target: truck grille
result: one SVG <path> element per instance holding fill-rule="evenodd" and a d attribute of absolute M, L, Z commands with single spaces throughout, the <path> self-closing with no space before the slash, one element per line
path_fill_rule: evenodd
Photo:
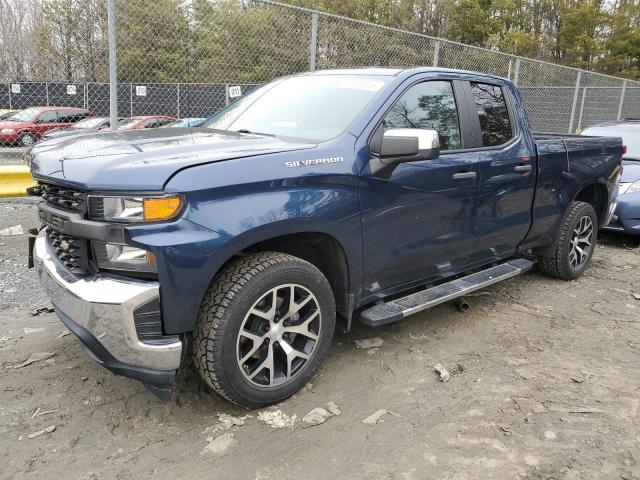
<path fill-rule="evenodd" d="M 88 273 L 88 249 L 86 240 L 75 238 L 53 229 L 49 227 L 47 230 L 47 241 L 50 246 L 52 251 L 63 265 L 70 271 L 75 274 L 84 274 Z"/>
<path fill-rule="evenodd" d="M 41 184 L 42 191 L 41 196 L 47 203 L 57 208 L 84 214 L 87 196 L 85 192 L 75 190 L 47 184 Z"/>

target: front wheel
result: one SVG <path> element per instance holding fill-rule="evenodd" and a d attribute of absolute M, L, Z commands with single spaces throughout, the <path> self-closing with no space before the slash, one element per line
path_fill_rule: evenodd
<path fill-rule="evenodd" d="M 19 136 L 18 140 L 18 144 L 23 147 L 30 147 L 34 145 L 37 141 L 37 140 L 36 136 L 32 133 L 28 132 L 24 132 Z"/>
<path fill-rule="evenodd" d="M 551 257 L 538 257 L 539 268 L 546 274 L 565 280 L 573 280 L 581 277 L 589 265 L 596 246 L 597 238 L 598 220 L 593 206 L 584 202 L 574 202 L 569 208 L 561 227 L 560 233 L 555 245 L 555 254 Z"/>
<path fill-rule="evenodd" d="M 299 258 L 277 252 L 262 252 L 243 257 L 231 263 L 217 275 L 206 294 L 200 309 L 194 337 L 194 363 L 205 382 L 219 394 L 233 403 L 250 408 L 258 408 L 276 403 L 290 396 L 304 386 L 315 373 L 328 352 L 335 327 L 335 302 L 329 282 L 315 266 Z"/>

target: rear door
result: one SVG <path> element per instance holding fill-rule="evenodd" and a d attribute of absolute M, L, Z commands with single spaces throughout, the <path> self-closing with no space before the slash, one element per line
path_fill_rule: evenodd
<path fill-rule="evenodd" d="M 62 108 L 57 110 L 57 117 L 54 125 L 56 125 L 51 128 L 68 128 L 74 123 L 82 119 L 86 118 L 86 113 L 76 109 L 66 109 Z"/>
<path fill-rule="evenodd" d="M 474 233 L 475 200 L 477 194 L 478 152 L 470 150 L 469 115 L 464 93 L 458 80 L 423 80 L 408 86 L 395 100 L 394 104 L 384 115 L 382 122 L 384 128 L 411 128 L 434 129 L 440 134 L 441 152 L 438 159 L 400 163 L 388 178 L 365 173 L 359 178 L 363 220 L 362 234 L 364 258 L 364 296 L 410 283 L 453 274 L 463 270 L 477 260 Z"/>
<path fill-rule="evenodd" d="M 464 83 L 471 112 L 471 121 L 474 132 L 474 141 L 478 149 L 479 173 L 477 208 L 475 218 L 478 246 L 486 258 L 511 256 L 526 235 L 531 225 L 531 213 L 536 177 L 535 153 L 531 150 L 528 133 L 519 128 L 519 115 L 525 114 L 516 110 L 516 100 L 507 86 L 496 81 L 473 81 Z"/>

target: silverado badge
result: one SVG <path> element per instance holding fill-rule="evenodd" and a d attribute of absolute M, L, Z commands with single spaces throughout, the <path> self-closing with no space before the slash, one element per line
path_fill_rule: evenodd
<path fill-rule="evenodd" d="M 342 156 L 338 157 L 334 157 L 315 159 L 295 161 L 288 161 L 284 163 L 286 168 L 298 167 L 302 167 L 315 165 L 328 164 L 343 162 L 344 158 Z"/>

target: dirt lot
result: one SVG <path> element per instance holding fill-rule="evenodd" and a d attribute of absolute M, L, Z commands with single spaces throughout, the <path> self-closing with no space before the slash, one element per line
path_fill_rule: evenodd
<path fill-rule="evenodd" d="M 350 333 L 335 336 L 333 355 L 308 388 L 274 408 L 299 419 L 293 428 L 274 429 L 256 418 L 259 412 L 241 410 L 208 393 L 194 375 L 187 379 L 176 403 L 160 403 L 136 382 L 112 375 L 88 358 L 77 341 L 50 312 L 32 317 L 32 309 L 48 305 L 26 267 L 26 236 L 0 238 L 0 478 L 129 479 L 221 478 L 228 479 L 311 479 L 360 478 L 473 480 L 478 479 L 640 479 L 640 240 L 606 234 L 587 275 L 573 284 L 553 280 L 534 272 L 488 289 L 485 295 L 473 297 L 473 310 L 464 314 L 446 304 L 404 322 L 376 330 L 359 325 Z M 35 223 L 32 201 L 0 201 L 0 229 L 21 223 L 25 229 Z M 331 401 L 337 403 L 342 413 L 317 426 L 305 428 L 299 418 Z M 355 349 L 354 340 L 379 336 L 384 342 L 378 349 Z M 453 372 L 450 381 L 442 383 L 432 367 L 439 362 Z M 38 351 L 55 354 L 51 358 L 13 369 Z M 230 426 L 218 420 L 218 413 L 244 417 L 244 425 Z M 390 411 L 376 424 L 362 424 L 362 420 L 381 408 Z M 56 430 L 33 438 L 27 436 L 52 425 Z"/>

